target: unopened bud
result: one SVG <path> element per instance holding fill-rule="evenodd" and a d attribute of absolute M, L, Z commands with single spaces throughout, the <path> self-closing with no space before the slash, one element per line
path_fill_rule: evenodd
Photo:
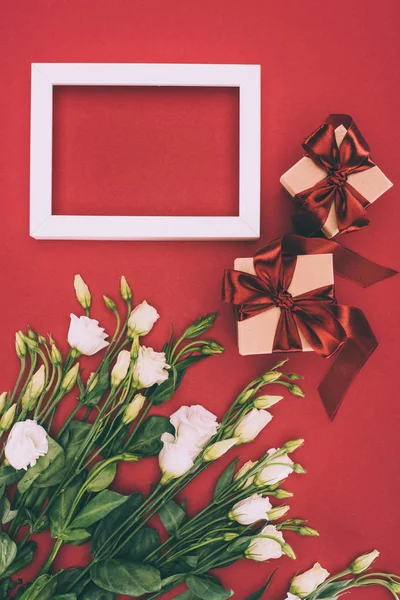
<path fill-rule="evenodd" d="M 266 384 L 272 383 L 277 380 L 282 376 L 282 373 L 277 371 L 270 371 L 266 373 L 261 377 L 262 381 Z"/>
<path fill-rule="evenodd" d="M 273 508 L 267 512 L 268 520 L 271 521 L 279 520 L 281 518 L 290 510 L 290 506 L 288 505 L 281 505 L 283 506 L 278 506 Z"/>
<path fill-rule="evenodd" d="M 226 533 L 223 535 L 223 539 L 226 541 L 231 541 L 239 537 L 239 534 L 233 533 Z"/>
<path fill-rule="evenodd" d="M 265 395 L 263 395 L 256 398 L 253 403 L 253 406 L 258 409 L 267 409 L 281 401 L 283 398 L 283 396 Z"/>
<path fill-rule="evenodd" d="M 76 363 L 65 375 L 63 379 L 61 384 L 61 388 L 66 392 L 69 392 L 73 388 L 76 383 L 77 378 L 79 371 L 79 363 Z"/>
<path fill-rule="evenodd" d="M 37 351 L 38 345 L 35 339 L 32 338 L 22 333 L 23 339 L 25 343 L 25 344 L 29 349 L 33 351 Z"/>
<path fill-rule="evenodd" d="M 30 326 L 28 326 L 27 330 L 29 339 L 36 341 L 37 337 L 36 333 L 34 332 Z"/>
<path fill-rule="evenodd" d="M 21 400 L 22 408 L 25 410 L 32 410 L 33 406 L 35 402 L 39 397 L 43 391 L 45 382 L 45 368 L 43 364 L 33 376 L 26 389 L 23 395 Z"/>
<path fill-rule="evenodd" d="M 292 373 L 287 374 L 285 373 L 284 377 L 290 380 L 293 380 L 304 379 L 304 377 L 300 375 Z"/>
<path fill-rule="evenodd" d="M 57 366 L 61 365 L 62 361 L 62 356 L 59 350 L 53 341 L 51 344 L 51 353 L 50 355 L 52 364 L 56 366 Z"/>
<path fill-rule="evenodd" d="M 118 355 L 116 364 L 114 366 L 111 372 L 111 386 L 118 386 L 125 378 L 128 372 L 131 360 L 131 356 L 129 350 L 121 350 Z"/>
<path fill-rule="evenodd" d="M 299 464 L 294 464 L 293 467 L 293 471 L 298 474 L 305 474 L 308 472 Z"/>
<path fill-rule="evenodd" d="M 74 286 L 77 299 L 80 304 L 84 310 L 89 309 L 91 305 L 91 295 L 88 287 L 81 276 L 78 273 L 74 278 Z"/>
<path fill-rule="evenodd" d="M 0 396 L 0 415 L 3 411 L 7 400 L 7 392 L 3 392 Z"/>
<path fill-rule="evenodd" d="M 118 309 L 117 308 L 115 302 L 110 298 L 104 295 L 103 297 L 104 301 L 105 304 L 108 309 L 114 312 Z"/>
<path fill-rule="evenodd" d="M 224 352 L 224 348 L 216 342 L 214 341 L 209 341 L 201 347 L 201 353 L 204 355 L 213 355 L 220 354 Z"/>
<path fill-rule="evenodd" d="M 88 380 L 87 381 L 86 390 L 87 392 L 91 392 L 95 387 L 96 386 L 99 379 L 99 376 L 94 372 L 92 372 L 89 376 Z"/>
<path fill-rule="evenodd" d="M 132 341 L 131 351 L 130 352 L 132 360 L 136 360 L 139 354 L 139 350 L 140 346 L 139 336 L 135 336 Z"/>
<path fill-rule="evenodd" d="M 236 438 L 227 439 L 220 441 L 216 442 L 208 447 L 205 451 L 203 455 L 203 460 L 207 462 L 215 460 L 222 456 L 228 451 L 237 443 L 238 439 Z"/>
<path fill-rule="evenodd" d="M 120 290 L 121 296 L 125 302 L 129 302 L 132 298 L 132 291 L 124 275 L 123 277 L 122 275 L 120 285 Z"/>
<path fill-rule="evenodd" d="M 288 388 L 291 394 L 295 396 L 304 398 L 305 396 L 304 392 L 303 391 L 298 385 L 292 384 L 288 387 Z"/>
<path fill-rule="evenodd" d="M 350 571 L 355 574 L 359 574 L 365 571 L 369 568 L 379 555 L 379 551 L 375 550 L 364 554 L 359 557 L 352 562 L 349 567 Z"/>
<path fill-rule="evenodd" d="M 306 526 L 303 526 L 299 528 L 298 533 L 302 536 L 314 537 L 318 537 L 319 536 L 319 532 L 316 530 L 310 527 Z"/>
<path fill-rule="evenodd" d="M 256 389 L 252 388 L 244 392 L 239 396 L 238 401 L 239 404 L 245 404 L 253 395 Z"/>
<path fill-rule="evenodd" d="M 128 405 L 125 409 L 123 417 L 123 423 L 128 424 L 132 422 L 136 418 L 140 412 L 146 400 L 145 396 L 139 393 L 140 394 L 136 394 L 132 401 Z"/>
<path fill-rule="evenodd" d="M 287 556 L 293 560 L 296 560 L 296 555 L 293 549 L 289 544 L 286 543 L 282 545 L 282 550 Z"/>
<path fill-rule="evenodd" d="M 278 488 L 280 489 L 277 489 L 274 495 L 275 498 L 280 499 L 285 499 L 293 497 L 293 493 L 289 491 L 282 489 Z"/>
<path fill-rule="evenodd" d="M 14 404 L 5 412 L 0 421 L 0 430 L 6 431 L 11 428 L 12 425 L 14 420 L 16 409 L 16 404 Z"/>
<path fill-rule="evenodd" d="M 26 356 L 26 344 L 25 344 L 23 335 L 22 331 L 18 331 L 16 334 L 15 339 L 16 353 L 17 355 L 20 359 Z"/>
<path fill-rule="evenodd" d="M 284 449 L 286 453 L 291 453 L 298 449 L 299 448 L 304 444 L 304 439 L 298 439 L 296 440 L 292 440 L 287 442 L 283 445 L 283 449 Z"/>

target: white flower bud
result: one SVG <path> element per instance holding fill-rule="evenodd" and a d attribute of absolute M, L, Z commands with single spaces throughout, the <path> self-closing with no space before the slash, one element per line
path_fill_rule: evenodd
<path fill-rule="evenodd" d="M 63 379 L 61 384 L 61 388 L 66 392 L 68 392 L 73 389 L 75 385 L 79 371 L 79 363 L 76 363 L 65 375 Z"/>
<path fill-rule="evenodd" d="M 265 498 L 258 494 L 253 494 L 253 495 L 236 503 L 231 510 L 228 515 L 230 519 L 236 521 L 242 525 L 249 525 L 257 522 L 261 520 L 268 520 L 268 513 L 272 508 L 271 504 L 268 498 Z"/>
<path fill-rule="evenodd" d="M 245 552 L 245 555 L 248 559 L 261 562 L 272 559 L 279 559 L 284 553 L 282 548 L 285 544 L 285 541 L 281 532 L 277 530 L 274 525 L 268 525 L 262 529 L 260 535 L 254 537 Z"/>
<path fill-rule="evenodd" d="M 74 278 L 74 286 L 77 299 L 80 304 L 84 310 L 89 309 L 91 305 L 91 295 L 88 287 L 81 276 L 78 273 Z"/>
<path fill-rule="evenodd" d="M 216 442 L 210 446 L 206 449 L 203 455 L 203 460 L 207 462 L 215 460 L 222 456 L 234 446 L 238 442 L 237 438 L 231 438 Z"/>
<path fill-rule="evenodd" d="M 239 439 L 239 444 L 250 442 L 256 438 L 261 431 L 273 418 L 271 414 L 264 410 L 258 410 L 253 407 L 243 418 L 235 428 L 233 436 Z"/>
<path fill-rule="evenodd" d="M 23 409 L 31 410 L 35 402 L 39 397 L 44 389 L 45 379 L 45 368 L 43 364 L 33 376 L 26 389 L 23 395 L 21 402 Z"/>
<path fill-rule="evenodd" d="M 243 476 L 243 482 L 242 484 L 244 489 L 248 487 L 253 483 L 254 479 L 254 474 L 246 479 L 244 479 L 244 477 L 248 471 L 254 467 L 257 463 L 252 461 L 247 461 L 237 472 L 234 477 L 234 481 L 236 481 L 242 478 Z"/>
<path fill-rule="evenodd" d="M 96 386 L 98 382 L 100 376 L 96 375 L 96 372 L 93 372 L 89 375 L 86 386 L 86 390 L 88 393 L 92 391 Z"/>
<path fill-rule="evenodd" d="M 271 407 L 279 402 L 283 399 L 283 396 L 265 395 L 263 395 L 256 398 L 253 403 L 254 407 L 258 409 L 267 409 Z"/>
<path fill-rule="evenodd" d="M 128 322 L 128 336 L 132 338 L 136 336 L 141 336 L 146 335 L 152 330 L 153 326 L 160 316 L 155 308 L 150 305 L 145 301 L 135 307 L 131 313 Z"/>
<path fill-rule="evenodd" d="M 7 400 L 7 392 L 3 392 L 0 396 L 0 415 L 3 411 Z"/>
<path fill-rule="evenodd" d="M 128 424 L 132 422 L 136 418 L 140 412 L 146 400 L 145 396 L 139 393 L 135 395 L 133 399 L 125 409 L 123 417 L 123 423 Z"/>
<path fill-rule="evenodd" d="M 282 375 L 282 373 L 277 371 L 270 371 L 266 373 L 261 377 L 261 378 L 264 383 L 265 384 L 269 384 L 274 382 L 279 379 Z"/>
<path fill-rule="evenodd" d="M 290 587 L 290 591 L 301 599 L 306 598 L 316 590 L 330 575 L 326 569 L 322 568 L 318 562 L 313 567 L 307 571 L 295 577 L 292 581 Z"/>
<path fill-rule="evenodd" d="M 132 298 L 132 291 L 124 275 L 123 277 L 122 275 L 120 285 L 120 290 L 121 296 L 125 302 L 129 302 Z"/>
<path fill-rule="evenodd" d="M 283 506 L 278 506 L 273 508 L 269 511 L 268 512 L 268 520 L 271 521 L 279 520 L 281 518 L 290 510 L 290 506 L 288 505 L 281 505 Z"/>
<path fill-rule="evenodd" d="M 123 350 L 119 352 L 116 363 L 113 368 L 111 372 L 111 385 L 116 387 L 124 380 L 128 372 L 131 360 L 130 352 L 127 350 Z"/>
<path fill-rule="evenodd" d="M 26 346 L 23 335 L 22 331 L 18 331 L 16 334 L 15 339 L 16 353 L 17 355 L 20 359 L 26 356 Z"/>
<path fill-rule="evenodd" d="M 12 425 L 14 420 L 16 409 L 16 404 L 13 404 L 2 416 L 0 422 L 0 430 L 5 431 L 7 431 Z"/>
<path fill-rule="evenodd" d="M 349 569 L 355 574 L 359 574 L 367 570 L 372 564 L 380 554 L 378 550 L 373 551 L 362 555 L 356 559 L 350 564 Z"/>
<path fill-rule="evenodd" d="M 51 356 L 50 354 L 52 364 L 56 366 L 57 366 L 61 365 L 62 361 L 62 356 L 59 350 L 56 345 L 53 342 L 51 345 Z"/>

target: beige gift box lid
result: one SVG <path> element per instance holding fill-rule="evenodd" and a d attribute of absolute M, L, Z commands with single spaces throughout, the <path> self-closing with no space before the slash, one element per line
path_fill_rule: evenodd
<path fill-rule="evenodd" d="M 280 307 L 274 307 L 255 316 L 237 323 L 239 354 L 244 355 L 267 354 L 272 353 L 273 344 L 276 330 L 280 316 Z M 333 262 L 333 254 L 314 254 L 312 255 L 297 255 L 297 262 L 292 281 L 288 289 L 292 296 L 297 296 L 317 288 L 334 284 Z M 239 258 L 234 261 L 234 270 L 255 274 L 253 258 Z M 313 350 L 299 331 L 303 351 L 309 351 Z"/>
<path fill-rule="evenodd" d="M 305 190 L 312 187 L 321 180 L 327 177 L 327 173 L 323 169 L 317 165 L 309 157 L 303 157 L 280 178 L 280 182 L 292 197 Z M 385 192 L 392 187 L 392 183 L 376 165 L 370 169 L 361 172 L 350 174 L 347 181 L 367 200 L 372 203 L 380 197 Z M 335 208 L 333 203 L 327 219 L 322 229 L 325 236 L 330 238 L 338 233 Z M 346 134 L 347 130 L 344 125 L 339 125 L 335 130 L 335 137 L 339 148 Z"/>

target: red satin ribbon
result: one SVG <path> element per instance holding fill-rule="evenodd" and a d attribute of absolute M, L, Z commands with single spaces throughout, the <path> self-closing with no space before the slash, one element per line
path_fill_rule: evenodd
<path fill-rule="evenodd" d="M 361 309 L 336 304 L 333 286 L 325 286 L 294 297 L 288 291 L 296 265 L 296 255 L 334 252 L 334 265 L 337 251 L 342 259 L 342 251 L 349 252 L 334 242 L 321 239 L 307 239 L 294 235 L 288 235 L 272 242 L 257 252 L 254 258 L 255 275 L 233 270 L 226 270 L 223 285 L 223 300 L 235 306 L 237 320 L 242 321 L 276 306 L 280 308 L 281 312 L 273 343 L 273 352 L 294 352 L 302 349 L 299 331 L 318 354 L 324 357 L 336 356 L 334 362 L 318 389 L 329 418 L 333 419 L 351 382 L 377 345 L 377 341 Z M 362 278 L 362 285 L 372 285 L 372 281 L 367 282 Z M 359 278 L 350 277 L 359 283 Z M 361 256 L 357 260 L 366 261 Z"/>
<path fill-rule="evenodd" d="M 312 187 L 297 194 L 294 199 L 298 208 L 298 212 L 293 218 L 297 233 L 307 236 L 312 236 L 322 228 L 328 217 L 332 204 L 335 206 L 337 225 L 340 233 L 346 233 L 361 229 L 370 223 L 365 208 L 370 204 L 359 192 L 348 183 L 347 179 L 350 174 L 370 169 L 376 164 L 370 159 L 370 149 L 350 115 L 335 114 L 329 116 L 326 122 L 304 140 L 303 147 L 309 157 L 329 175 Z M 334 130 L 341 124 L 346 127 L 347 132 L 339 148 L 336 141 Z"/>

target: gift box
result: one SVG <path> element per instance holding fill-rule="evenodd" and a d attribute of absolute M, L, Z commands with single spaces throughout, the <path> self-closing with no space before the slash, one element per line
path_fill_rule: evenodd
<path fill-rule="evenodd" d="M 237 321 L 238 346 L 240 355 L 268 354 L 273 352 L 274 340 L 281 313 L 285 308 L 276 305 L 265 311 L 242 321 Z M 333 286 L 334 282 L 333 265 L 333 254 L 314 254 L 297 256 L 292 280 L 287 290 L 293 298 L 325 286 Z M 256 275 L 252 256 L 251 258 L 237 258 L 234 262 L 234 270 Z M 312 351 L 313 349 L 300 330 L 298 330 L 302 351 Z"/>
<path fill-rule="evenodd" d="M 347 115 L 331 115 L 326 122 L 304 141 L 303 147 L 308 155 L 302 158 L 281 177 L 281 184 L 295 200 L 298 212 L 294 219 L 297 232 L 303 235 L 313 235 L 321 229 L 326 237 L 331 238 L 339 232 L 346 233 L 362 228 L 369 223 L 365 209 L 389 189 L 393 184 L 371 159 L 368 146 L 351 117 Z"/>
<path fill-rule="evenodd" d="M 239 353 L 243 355 L 265 354 L 278 352 L 313 351 L 324 358 L 334 357 L 333 363 L 318 389 L 329 417 L 333 419 L 350 384 L 376 346 L 377 341 L 362 311 L 358 308 L 338 304 L 334 293 L 334 271 L 365 287 L 392 276 L 395 272 L 370 261 L 326 238 L 307 238 L 295 235 L 285 235 L 257 251 L 254 257 L 235 259 L 234 268 L 225 270 L 223 282 L 223 301 L 233 305 L 237 321 Z"/>

